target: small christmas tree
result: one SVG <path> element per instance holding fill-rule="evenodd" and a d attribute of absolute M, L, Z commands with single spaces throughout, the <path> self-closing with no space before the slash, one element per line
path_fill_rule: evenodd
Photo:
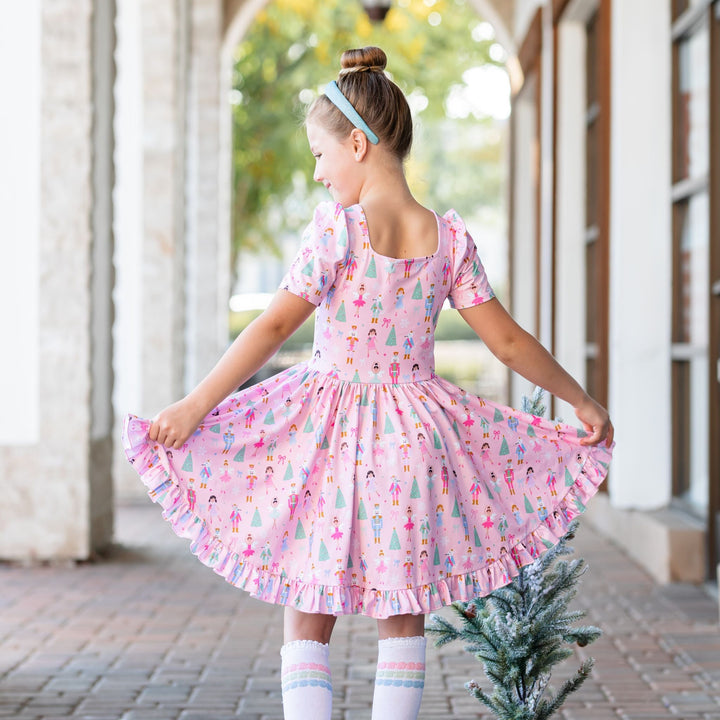
<path fill-rule="evenodd" d="M 466 685 L 470 693 L 492 710 L 498 720 L 544 720 L 555 713 L 570 693 L 578 689 L 589 675 L 595 660 L 589 657 L 554 696 L 545 697 L 553 666 L 572 656 L 573 650 L 568 645 L 586 646 L 601 635 L 601 630 L 593 626 L 571 627 L 586 614 L 581 611 L 568 612 L 568 605 L 577 592 L 577 584 L 586 567 L 583 559 L 563 560 L 558 559 L 573 552 L 567 543 L 574 535 L 579 522 L 573 521 L 560 541 L 533 563 L 519 569 L 519 574 L 511 583 L 469 603 L 456 602 L 451 606 L 461 622 L 459 627 L 437 615 L 432 615 L 426 631 L 437 636 L 436 647 L 455 640 L 465 640 L 467 651 L 474 654 L 483 663 L 486 674 L 494 686 L 493 692 L 487 695 L 474 680 Z M 536 389 L 531 402 L 524 398 L 523 411 L 543 415 L 542 390 Z"/>

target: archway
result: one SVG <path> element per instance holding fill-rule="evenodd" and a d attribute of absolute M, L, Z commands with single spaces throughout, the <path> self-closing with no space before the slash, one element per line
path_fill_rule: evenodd
<path fill-rule="evenodd" d="M 420 141 L 416 142 L 414 154 L 421 160 L 411 163 L 415 167 L 409 169 L 409 175 L 418 176 L 418 166 L 425 164 L 423 172 L 427 178 L 424 182 L 424 186 L 435 185 L 442 187 L 449 186 L 455 182 L 459 173 L 458 168 L 468 164 L 468 153 L 464 152 L 457 166 L 446 170 L 442 178 L 430 179 L 426 169 L 445 167 L 443 155 L 450 155 L 453 151 L 453 139 L 458 139 L 459 122 L 463 112 L 465 117 L 472 113 L 483 113 L 477 106 L 481 104 L 481 94 L 479 90 L 483 85 L 475 79 L 472 83 L 468 80 L 461 79 L 461 72 L 466 67 L 458 61 L 452 70 L 448 71 L 441 76 L 452 84 L 456 90 L 448 100 L 452 102 L 453 107 L 448 111 L 448 127 L 443 138 L 436 133 L 432 136 L 423 137 Z M 253 19 L 258 12 L 265 10 L 259 25 L 273 22 L 265 19 L 273 5 L 263 1 L 243 3 L 239 8 L 235 23 L 230 23 L 229 35 L 226 40 L 224 51 L 225 68 L 223 72 L 223 77 L 230 78 L 232 63 L 232 56 L 235 51 L 235 44 L 245 38 L 245 46 L 240 57 L 248 60 L 238 59 L 238 70 L 245 75 L 246 80 L 243 85 L 237 86 L 242 89 L 242 93 L 237 89 L 232 92 L 241 98 L 239 102 L 244 103 L 243 115 L 247 116 L 253 114 L 252 99 L 262 94 L 265 104 L 273 100 L 268 100 L 265 88 L 247 80 L 248 73 L 253 73 L 252 66 L 258 64 L 257 58 L 261 58 L 262 67 L 268 70 L 273 64 L 272 56 L 273 52 L 270 48 L 270 39 L 267 35 L 263 35 L 263 42 L 254 46 L 252 38 L 253 32 Z M 417 69 L 432 62 L 436 67 L 450 66 L 449 56 L 441 56 L 440 61 L 433 56 L 434 45 L 430 42 L 420 58 L 416 57 L 409 76 L 406 70 L 404 76 L 402 63 L 397 64 L 399 50 L 395 46 L 393 55 L 393 47 L 388 48 L 381 31 L 373 30 L 373 35 L 358 30 L 356 44 L 372 44 L 376 42 L 389 50 L 390 60 L 389 70 L 397 77 L 407 92 L 411 92 L 411 100 L 415 100 L 415 107 L 420 102 L 425 103 L 419 107 L 418 115 L 429 102 L 421 87 L 426 82 L 429 86 L 433 82 L 426 77 L 424 83 L 422 77 L 413 85 L 410 79 L 415 74 L 422 75 Z M 292 88 L 292 92 L 286 92 L 287 102 L 287 113 L 292 112 L 291 100 L 297 96 L 313 97 L 317 86 L 327 77 L 332 75 L 335 71 L 334 64 L 339 56 L 339 49 L 332 44 L 332 39 L 318 30 L 310 23 L 296 38 L 283 35 L 289 49 L 295 50 L 299 47 L 303 49 L 297 51 L 298 57 L 303 53 L 313 54 L 312 41 L 308 38 L 313 37 L 318 46 L 323 48 L 323 55 L 329 55 L 333 57 L 332 66 L 328 65 L 325 74 L 321 73 L 314 80 L 310 68 L 310 63 L 304 64 L 307 73 L 302 84 Z M 424 2 L 418 4 L 429 17 L 425 18 L 425 26 L 428 35 L 450 32 L 444 28 L 450 23 L 448 17 L 451 12 L 454 18 L 462 18 L 459 26 L 453 25 L 453 37 L 457 37 L 456 31 L 459 27 L 467 32 L 469 39 L 470 33 L 469 27 L 462 27 L 462 22 L 470 22 L 474 11 L 477 12 L 477 3 L 460 4 L 449 6 L 445 3 Z M 252 269 L 248 271 L 240 285 L 245 289 L 250 285 L 257 285 L 250 290 L 259 294 L 264 293 L 266 297 L 271 295 L 285 268 L 294 253 L 296 238 L 289 241 L 290 253 L 279 262 L 274 272 L 270 273 L 268 269 L 269 262 L 264 259 L 252 262 Z M 480 24 L 480 18 L 477 18 L 477 27 L 473 29 L 473 39 L 476 43 L 476 48 L 469 48 L 459 40 L 454 41 L 457 45 L 455 57 L 464 59 L 467 52 L 475 52 L 480 60 L 482 49 L 487 50 L 480 42 L 492 37 L 493 49 L 496 49 L 497 39 L 486 20 Z M 487 385 L 480 387 L 475 380 L 467 379 L 473 376 L 478 377 L 477 368 L 470 364 L 464 372 L 468 374 L 458 376 L 454 375 L 455 367 L 451 367 L 450 371 L 453 375 L 455 380 L 462 380 L 464 387 L 468 387 L 472 391 L 487 394 Z M 501 221 L 504 226 L 497 231 L 498 242 L 487 243 L 488 231 L 483 232 L 480 241 L 488 246 L 487 253 L 503 244 L 505 235 L 504 228 L 505 217 L 502 213 Z M 476 122 L 471 129 L 465 128 L 464 133 L 465 143 L 478 141 L 476 136 L 484 131 L 483 122 Z M 435 203 L 431 205 L 442 212 L 453 205 L 457 208 L 458 199 L 453 197 L 453 193 L 449 193 L 440 200 L 440 204 Z M 257 149 L 259 145 L 261 150 L 265 145 L 260 145 L 263 136 L 250 134 L 244 145 L 252 148 L 254 153 L 265 155 Z M 401 1 L 393 14 L 389 15 L 386 22 L 393 25 L 393 29 L 401 23 L 396 16 L 406 8 L 411 3 Z M 494 269 L 503 268 L 498 274 L 504 276 L 504 269 L 506 265 L 505 251 L 500 251 L 497 257 L 493 257 L 491 264 Z M 464 324 L 459 321 L 450 331 L 451 336 L 455 338 L 464 338 L 463 332 Z M 344 16 L 338 19 L 341 34 L 348 31 L 348 19 Z M 274 77 L 273 85 L 281 85 L 287 90 L 291 86 L 280 76 Z M 432 97 L 435 107 L 441 106 L 445 96 L 437 93 Z M 267 280 L 263 282 L 259 281 L 260 276 L 271 274 L 276 278 L 275 284 Z M 293 237 L 304 224 L 305 220 L 298 220 L 292 231 Z M 255 178 L 258 171 L 257 167 L 251 166 L 245 175 Z M 428 146 L 442 148 L 432 158 L 427 151 Z M 223 145 L 230 146 L 229 130 L 224 134 Z M 494 382 L 504 382 L 504 373 L 497 373 Z M 496 393 L 489 393 L 492 398 L 499 399 L 505 392 L 501 390 Z M 441 193 L 430 191 L 425 187 L 423 191 L 425 195 L 437 195 Z M 278 9 L 273 26 L 277 26 L 280 18 L 280 9 Z M 293 24 L 291 16 L 283 15 L 288 26 Z M 241 272 L 251 264 L 247 261 L 241 265 Z M 356 3 L 357 14 L 362 14 L 360 3 Z M 288 169 L 288 175 L 296 166 L 294 161 Z M 504 156 L 499 160 L 498 165 L 504 167 Z M 471 70 L 481 70 L 485 68 L 476 65 Z M 328 17 L 324 16 L 323 26 L 328 24 Z M 305 218 L 311 213 L 312 209 L 309 205 Z M 468 209 L 458 208 L 464 216 Z M 290 12 L 284 3 L 282 12 Z M 224 173 L 225 177 L 229 177 L 229 166 Z M 223 156 L 229 159 L 230 153 L 226 151 Z M 322 191 L 318 200 L 325 199 Z M 488 164 L 483 157 L 480 164 Z M 406 22 L 408 12 L 402 16 Z M 473 154 L 477 151 L 477 147 L 472 147 Z M 257 302 L 263 298 L 252 298 Z M 289 357 L 298 356 L 291 352 Z M 470 145 L 466 145 L 465 150 L 470 149 Z M 278 48 L 282 41 L 278 39 Z M 283 156 L 290 156 L 290 151 Z M 228 96 L 231 91 L 228 85 Z M 393 65 L 393 57 L 397 63 Z M 274 49 L 275 38 L 272 41 Z M 412 89 L 417 86 L 417 92 Z M 242 226 L 247 229 L 247 223 Z M 303 114 L 300 110 L 298 117 Z M 498 198 L 498 205 L 502 201 Z M 349 12 L 344 7 L 344 12 Z M 421 28 L 420 33 L 425 33 Z M 349 38 L 352 43 L 354 38 Z M 296 21 L 302 25 L 302 21 Z M 227 201 L 223 204 L 227 207 Z M 286 215 L 285 211 L 280 215 Z M 481 233 L 475 233 L 477 237 Z M 307 334 L 311 337 L 311 331 Z M 345 46 L 340 42 L 341 47 Z M 468 96 L 474 93 L 473 97 Z M 468 331 L 468 335 L 473 334 Z M 438 10 L 442 12 L 441 16 Z"/>

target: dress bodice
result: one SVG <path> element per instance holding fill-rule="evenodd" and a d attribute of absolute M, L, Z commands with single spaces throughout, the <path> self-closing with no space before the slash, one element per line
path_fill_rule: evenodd
<path fill-rule="evenodd" d="M 349 208 L 320 206 L 306 235 L 304 245 L 281 286 L 318 305 L 311 367 L 346 382 L 397 384 L 427 380 L 434 376 L 434 333 L 439 313 L 446 299 L 454 306 L 463 307 L 483 302 L 493 296 L 474 246 L 457 216 L 441 217 L 436 214 L 438 240 L 436 252 L 428 256 L 404 259 L 379 255 L 372 247 L 362 206 L 356 205 Z"/>

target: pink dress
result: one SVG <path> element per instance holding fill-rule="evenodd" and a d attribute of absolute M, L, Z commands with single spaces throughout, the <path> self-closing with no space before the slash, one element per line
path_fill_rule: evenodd
<path fill-rule="evenodd" d="M 474 243 L 455 211 L 437 217 L 438 247 L 434 254 L 408 262 L 379 255 L 372 248 L 361 206 L 319 205 L 281 287 L 317 306 L 313 357 L 224 400 L 205 420 L 183 449 L 170 452 L 147 439 L 149 421 L 128 415 L 124 432 L 125 452 L 177 534 L 191 539 L 191 551 L 230 583 L 267 602 L 325 614 L 361 613 L 378 618 L 401 613 L 424 614 L 456 600 L 469 600 L 502 585 L 557 540 L 606 477 L 611 451 L 604 446 L 581 447 L 582 429 L 552 423 L 470 395 L 434 373 L 433 332 L 444 299 L 457 309 L 479 304 L 493 297 Z M 263 471 L 272 473 L 273 483 L 247 490 L 247 479 Z M 526 487 L 527 468 L 558 481 Z M 506 516 L 508 528 L 487 525 L 488 505 L 495 517 Z M 352 304 L 363 284 L 365 305 Z M 206 510 L 211 494 L 218 498 L 211 515 Z M 274 559 L 270 569 L 261 557 L 262 549 Z M 522 455 L 512 452 L 520 441 L 527 450 Z M 424 522 L 407 524 L 408 512 Z M 188 500 L 190 487 L 198 495 L 192 506 Z M 447 471 L 447 483 L 431 483 Z M 230 480 L 220 475 L 228 460 Z M 333 544 L 312 540 L 335 538 Z"/>

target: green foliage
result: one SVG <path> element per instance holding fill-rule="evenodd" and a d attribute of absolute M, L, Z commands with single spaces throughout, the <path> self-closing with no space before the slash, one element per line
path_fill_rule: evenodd
<path fill-rule="evenodd" d="M 311 346 L 313 341 L 315 317 L 311 315 L 282 346 L 281 351 L 294 351 L 304 350 Z M 247 325 L 261 314 L 262 311 L 258 309 L 238 312 L 231 312 L 229 316 L 229 329 L 230 339 L 234 340 Z"/>
<path fill-rule="evenodd" d="M 456 340 L 477 341 L 478 337 L 458 312 L 452 309 L 445 309 L 440 312 L 434 335 L 436 341 L 451 341 Z"/>
<path fill-rule="evenodd" d="M 257 15 L 250 30 L 236 50 L 233 83 L 233 247 L 235 256 L 239 250 L 276 249 L 274 238 L 285 229 L 295 232 L 307 222 L 306 200 L 312 184 L 313 162 L 302 127 L 306 108 L 325 83 L 337 76 L 340 55 L 345 48 L 376 44 L 386 49 L 393 78 L 415 101 L 416 117 L 420 116 L 424 141 L 420 143 L 407 170 L 411 185 L 416 178 L 418 199 L 443 210 L 452 204 L 462 213 L 483 203 L 499 206 L 502 201 L 501 143 L 499 138 L 477 151 L 449 144 L 445 115 L 446 100 L 454 87 L 463 84 L 462 73 L 469 68 L 485 64 L 500 64 L 489 56 L 493 38 L 472 39 L 472 31 L 481 21 L 467 0 L 437 0 L 432 4 L 419 0 L 401 0 L 394 4 L 383 24 L 372 25 L 358 2 L 339 0 L 275 0 Z M 467 133 L 478 133 L 479 119 L 472 117 L 455 121 L 450 136 L 457 138 L 457 127 L 464 125 Z M 467 167 L 470 175 L 447 169 L 442 157 L 450 156 Z"/>
<path fill-rule="evenodd" d="M 466 642 L 465 649 L 479 659 L 494 687 L 489 695 L 474 680 L 466 685 L 469 692 L 492 711 L 499 720 L 545 720 L 553 715 L 571 692 L 579 688 L 590 673 L 594 660 L 589 657 L 553 697 L 547 690 L 553 666 L 573 655 L 571 644 L 585 646 L 601 636 L 601 630 L 593 626 L 572 627 L 585 613 L 581 611 L 568 611 L 568 605 L 575 595 L 578 581 L 586 567 L 582 558 L 569 561 L 558 559 L 573 552 L 566 544 L 574 535 L 578 522 L 574 521 L 559 543 L 530 565 L 520 568 L 518 576 L 509 584 L 469 603 L 455 602 L 452 606 L 460 626 L 434 614 L 426 631 L 437 636 L 437 647 L 457 639 Z"/>
<path fill-rule="evenodd" d="M 531 398 L 523 395 L 521 406 L 521 411 L 523 412 L 532 414 L 541 417 L 545 415 L 546 407 L 543 401 L 544 390 L 540 387 L 536 387 Z"/>
<path fill-rule="evenodd" d="M 448 341 L 459 340 L 478 341 L 477 336 L 457 312 L 453 310 L 444 310 L 440 314 L 435 334 L 435 341 Z M 261 310 L 235 312 L 230 312 L 230 335 L 232 340 L 253 320 L 261 314 Z M 313 338 L 314 316 L 311 316 L 289 340 L 286 348 L 298 348 L 312 344 Z"/>

